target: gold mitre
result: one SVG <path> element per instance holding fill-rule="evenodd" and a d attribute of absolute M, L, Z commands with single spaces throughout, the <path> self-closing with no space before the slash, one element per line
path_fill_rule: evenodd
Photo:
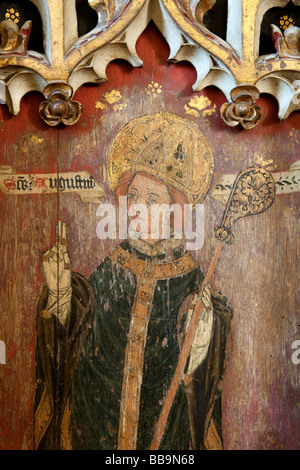
<path fill-rule="evenodd" d="M 152 175 L 166 182 L 185 194 L 190 204 L 194 205 L 203 201 L 209 189 L 214 171 L 214 160 L 212 150 L 206 137 L 195 123 L 181 116 L 169 113 L 157 113 L 152 115 L 147 115 L 134 119 L 122 128 L 115 138 L 111 146 L 108 159 L 108 176 L 111 189 L 115 192 L 120 177 L 127 171 L 142 172 Z"/>

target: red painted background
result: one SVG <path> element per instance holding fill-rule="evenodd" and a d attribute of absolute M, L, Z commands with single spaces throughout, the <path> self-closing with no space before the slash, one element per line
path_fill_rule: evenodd
<path fill-rule="evenodd" d="M 0 105 L 0 165 L 12 165 L 17 173 L 56 173 L 58 165 L 61 172 L 87 170 L 107 189 L 107 200 L 112 200 L 105 177 L 105 163 L 110 142 L 118 130 L 129 120 L 140 115 L 163 110 L 184 115 L 197 123 L 211 142 L 215 156 L 215 176 L 213 185 L 222 174 L 234 174 L 255 163 L 254 156 L 261 155 L 276 172 L 287 171 L 292 163 L 300 158 L 300 113 L 293 113 L 286 121 L 280 122 L 277 116 L 277 103 L 272 97 L 262 96 L 259 103 L 265 113 L 260 125 L 252 131 L 230 128 L 220 119 L 219 108 L 226 99 L 220 91 L 212 87 L 195 94 L 191 88 L 197 77 L 194 68 L 186 62 L 176 64 L 168 63 L 169 47 L 152 23 L 138 40 L 137 51 L 143 62 L 143 68 L 133 68 L 124 61 L 115 61 L 107 67 L 107 83 L 100 85 L 87 85 L 80 88 L 74 97 L 83 104 L 83 116 L 74 127 L 54 129 L 47 126 L 39 117 L 38 108 L 43 96 L 36 93 L 27 94 L 22 100 L 20 114 L 12 117 L 4 105 Z M 297 216 L 299 199 L 296 193 L 288 196 L 279 196 L 269 212 L 239 223 L 235 230 L 235 242 L 223 253 L 214 281 L 215 287 L 227 296 L 234 310 L 234 317 L 228 351 L 227 372 L 224 381 L 224 444 L 227 449 L 300 449 L 299 412 L 299 367 L 291 362 L 292 342 L 300 338 L 299 326 L 298 267 L 299 242 Z M 86 275 L 90 274 L 112 247 L 113 242 L 101 242 L 96 236 L 96 204 L 83 204 L 76 195 L 64 194 L 58 200 L 56 195 L 8 196 L 0 193 L 1 235 L 1 280 L 0 339 L 7 344 L 7 363 L 0 366 L 0 449 L 31 449 L 33 445 L 33 403 L 35 387 L 35 318 L 37 301 L 44 283 L 40 254 L 53 244 L 55 227 L 58 216 L 68 224 L 73 269 Z M 205 246 L 195 256 L 205 271 L 215 246 L 214 227 L 220 223 L 225 206 L 208 195 L 205 207 Z M 195 95 L 205 95 L 216 108 L 214 114 L 205 116 L 200 111 L 198 117 L 186 114 L 185 107 Z M 123 98 L 118 102 L 127 106 L 117 111 L 103 99 L 104 93 L 117 89 Z M 163 92 L 155 98 L 146 93 L 151 82 L 158 83 Z M 108 106 L 104 111 L 96 105 L 100 101 Z"/>

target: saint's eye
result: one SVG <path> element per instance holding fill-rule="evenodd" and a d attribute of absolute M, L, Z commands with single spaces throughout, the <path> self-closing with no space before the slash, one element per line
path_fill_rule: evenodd
<path fill-rule="evenodd" d="M 150 196 L 147 201 L 147 204 L 150 205 L 157 204 L 157 198 L 152 196 Z"/>
<path fill-rule="evenodd" d="M 137 193 L 133 192 L 131 192 L 128 194 L 128 198 L 131 200 L 137 199 Z"/>

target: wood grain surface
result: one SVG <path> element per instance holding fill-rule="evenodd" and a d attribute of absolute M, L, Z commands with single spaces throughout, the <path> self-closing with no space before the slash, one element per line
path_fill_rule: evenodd
<path fill-rule="evenodd" d="M 112 62 L 107 69 L 108 82 L 97 86 L 84 86 L 74 95 L 83 105 L 82 119 L 72 128 L 50 129 L 32 109 L 37 108 L 43 97 L 38 94 L 25 95 L 19 116 L 11 117 L 4 105 L 0 105 L 0 165 L 10 165 L 17 173 L 32 174 L 88 170 L 105 189 L 104 202 L 115 202 L 108 188 L 105 165 L 110 143 L 118 130 L 131 119 L 150 112 L 165 111 L 181 114 L 197 123 L 210 141 L 215 155 L 215 175 L 212 187 L 221 175 L 235 174 L 251 165 L 262 166 L 270 171 L 287 171 L 292 163 L 300 159 L 300 114 L 294 113 L 284 122 L 278 121 L 276 100 L 263 96 L 258 102 L 265 112 L 261 125 L 249 132 L 225 126 L 218 111 L 225 97 L 213 87 L 197 94 L 191 90 L 197 74 L 188 63 L 172 64 L 167 62 L 169 51 L 167 45 L 152 23 L 138 41 L 138 53 L 145 63 L 141 69 L 134 69 L 127 63 L 120 61 Z M 268 212 L 236 222 L 234 229 L 234 242 L 223 249 L 213 281 L 214 288 L 227 297 L 234 312 L 228 349 L 227 367 L 223 385 L 223 434 L 225 449 L 300 449 L 299 410 L 299 365 L 292 363 L 293 342 L 300 339 L 299 295 L 299 193 L 277 196 Z M 53 244 L 57 217 L 67 223 L 70 242 L 69 248 L 73 270 L 88 276 L 112 249 L 118 241 L 101 241 L 96 237 L 97 203 L 83 203 L 76 194 L 12 195 L 0 193 L 1 235 L 1 251 L 0 340 L 5 342 L 7 350 L 6 364 L 0 364 L 0 449 L 33 449 L 33 404 L 35 388 L 35 321 L 37 301 L 44 284 L 41 262 L 41 254 Z M 205 202 L 205 246 L 193 255 L 205 272 L 217 243 L 214 237 L 214 228 L 220 224 L 225 205 L 211 197 L 209 192 Z"/>

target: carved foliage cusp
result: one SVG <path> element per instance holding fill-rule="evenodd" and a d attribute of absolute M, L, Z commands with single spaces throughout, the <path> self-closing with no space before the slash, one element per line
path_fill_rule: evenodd
<path fill-rule="evenodd" d="M 202 24 L 204 15 L 210 10 L 212 9 L 216 2 L 216 0 L 178 0 L 178 3 L 187 14 L 198 22 Z"/>
<path fill-rule="evenodd" d="M 96 11 L 98 15 L 98 23 L 101 24 L 109 23 L 117 17 L 124 10 L 131 0 L 88 0 L 90 7 Z"/>

